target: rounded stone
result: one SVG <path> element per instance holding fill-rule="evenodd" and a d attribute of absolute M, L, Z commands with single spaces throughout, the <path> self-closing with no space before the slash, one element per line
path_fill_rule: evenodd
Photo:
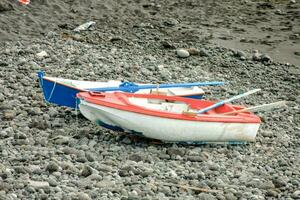
<path fill-rule="evenodd" d="M 187 50 L 183 49 L 178 49 L 176 52 L 177 56 L 181 58 L 186 58 L 190 56 L 190 54 Z"/>

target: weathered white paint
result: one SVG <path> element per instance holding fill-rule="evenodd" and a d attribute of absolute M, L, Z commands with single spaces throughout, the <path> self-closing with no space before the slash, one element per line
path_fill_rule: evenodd
<path fill-rule="evenodd" d="M 81 112 L 85 117 L 93 122 L 97 122 L 99 120 L 109 125 L 121 127 L 127 132 L 133 131 L 142 133 L 146 137 L 166 141 L 189 142 L 200 142 L 204 141 L 209 142 L 250 141 L 254 141 L 259 127 L 259 123 L 232 123 L 210 122 L 204 122 L 183 120 L 164 118 L 135 113 L 89 103 L 83 100 L 81 100 L 79 107 Z"/>
<path fill-rule="evenodd" d="M 93 88 L 112 87 L 117 87 L 123 82 L 115 80 L 110 80 L 106 82 L 83 81 L 66 79 L 53 77 L 49 77 L 45 76 L 46 79 L 51 80 L 54 82 L 61 83 L 70 86 L 78 88 L 83 90 L 89 88 Z M 185 96 L 194 95 L 204 94 L 204 92 L 201 88 L 196 86 L 197 87 L 184 88 L 186 87 L 172 88 L 159 88 L 158 91 L 167 95 Z M 147 94 L 151 93 L 151 91 L 156 91 L 156 89 L 144 89 L 136 92 L 136 93 Z M 138 84 L 141 85 L 146 85 L 144 84 Z"/>

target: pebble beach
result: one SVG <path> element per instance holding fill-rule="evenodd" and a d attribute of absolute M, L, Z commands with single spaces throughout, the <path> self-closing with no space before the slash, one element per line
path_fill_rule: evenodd
<path fill-rule="evenodd" d="M 123 200 L 144 199 L 171 200 L 180 199 L 227 200 L 300 199 L 300 61 L 299 37 L 300 31 L 300 1 L 228 1 L 224 2 L 191 0 L 187 1 L 160 1 L 128 0 L 122 1 L 32 0 L 29 5 L 22 5 L 16 1 L 0 1 L 0 187 L 0 200 L 31 199 L 58 199 L 71 200 L 110 199 Z M 255 88 L 262 88 L 261 92 L 240 100 L 236 104 L 251 106 L 285 100 L 288 105 L 273 112 L 259 112 L 262 123 L 255 141 L 245 145 L 208 144 L 204 145 L 193 145 L 170 143 L 162 143 L 148 139 L 133 137 L 103 128 L 85 119 L 78 111 L 45 103 L 36 73 L 42 69 L 49 76 L 92 81 L 120 80 L 145 83 L 166 83 L 212 81 L 225 81 L 225 86 L 202 87 L 208 100 L 224 99 Z M 89 21 L 97 22 L 87 31 L 73 31 L 76 27 Z"/>

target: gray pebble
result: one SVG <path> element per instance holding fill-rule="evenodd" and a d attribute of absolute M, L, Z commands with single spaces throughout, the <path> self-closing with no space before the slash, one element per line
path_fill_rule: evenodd
<path fill-rule="evenodd" d="M 46 166 L 46 170 L 50 172 L 51 173 L 55 172 L 59 170 L 59 168 L 58 164 L 55 163 L 55 162 L 51 162 Z"/>
<path fill-rule="evenodd" d="M 241 58 L 242 57 L 246 57 L 246 53 L 244 51 L 238 50 L 237 50 L 235 54 L 236 54 L 236 56 Z"/>
<path fill-rule="evenodd" d="M 184 156 L 185 154 L 185 149 L 184 148 L 172 147 L 173 148 L 168 148 L 167 151 L 168 154 L 171 155 L 175 155 Z"/>
<path fill-rule="evenodd" d="M 143 159 L 143 157 L 141 155 L 137 154 L 132 154 L 129 156 L 129 160 L 131 160 L 137 162 L 144 160 Z"/>
<path fill-rule="evenodd" d="M 199 52 L 199 55 L 205 57 L 209 57 L 210 55 L 206 49 L 202 48 L 201 48 Z"/>
<path fill-rule="evenodd" d="M 30 186 L 37 190 L 40 189 L 50 188 L 48 187 L 50 186 L 48 182 L 44 181 L 31 181 L 33 180 L 29 181 L 29 186 Z"/>
<path fill-rule="evenodd" d="M 86 159 L 90 162 L 94 162 L 95 160 L 95 155 L 94 154 L 90 152 L 86 152 L 85 155 Z"/>
<path fill-rule="evenodd" d="M 262 54 L 261 57 L 261 61 L 264 62 L 268 62 L 272 61 L 270 56 L 266 54 Z"/>
<path fill-rule="evenodd" d="M 90 166 L 86 165 L 85 164 L 81 172 L 81 175 L 85 177 L 90 176 L 93 172 L 92 168 Z"/>
<path fill-rule="evenodd" d="M 79 192 L 77 195 L 77 199 L 80 200 L 91 200 L 90 196 L 86 193 L 82 192 Z"/>
<path fill-rule="evenodd" d="M 287 185 L 287 183 L 283 178 L 279 177 L 278 178 L 274 178 L 273 181 L 272 181 L 275 186 L 276 187 L 281 188 L 279 187 L 283 187 Z"/>

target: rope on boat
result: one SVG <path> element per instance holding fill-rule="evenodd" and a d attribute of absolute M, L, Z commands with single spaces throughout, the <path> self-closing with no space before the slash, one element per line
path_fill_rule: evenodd
<path fill-rule="evenodd" d="M 49 102 L 53 94 L 54 90 L 56 86 L 56 82 L 57 83 L 55 80 L 54 85 L 52 89 L 49 97 L 47 101 Z"/>
<path fill-rule="evenodd" d="M 75 103 L 75 107 L 76 121 L 75 131 L 76 137 L 78 134 L 78 125 L 79 127 L 78 122 L 78 102 L 76 98 Z"/>

